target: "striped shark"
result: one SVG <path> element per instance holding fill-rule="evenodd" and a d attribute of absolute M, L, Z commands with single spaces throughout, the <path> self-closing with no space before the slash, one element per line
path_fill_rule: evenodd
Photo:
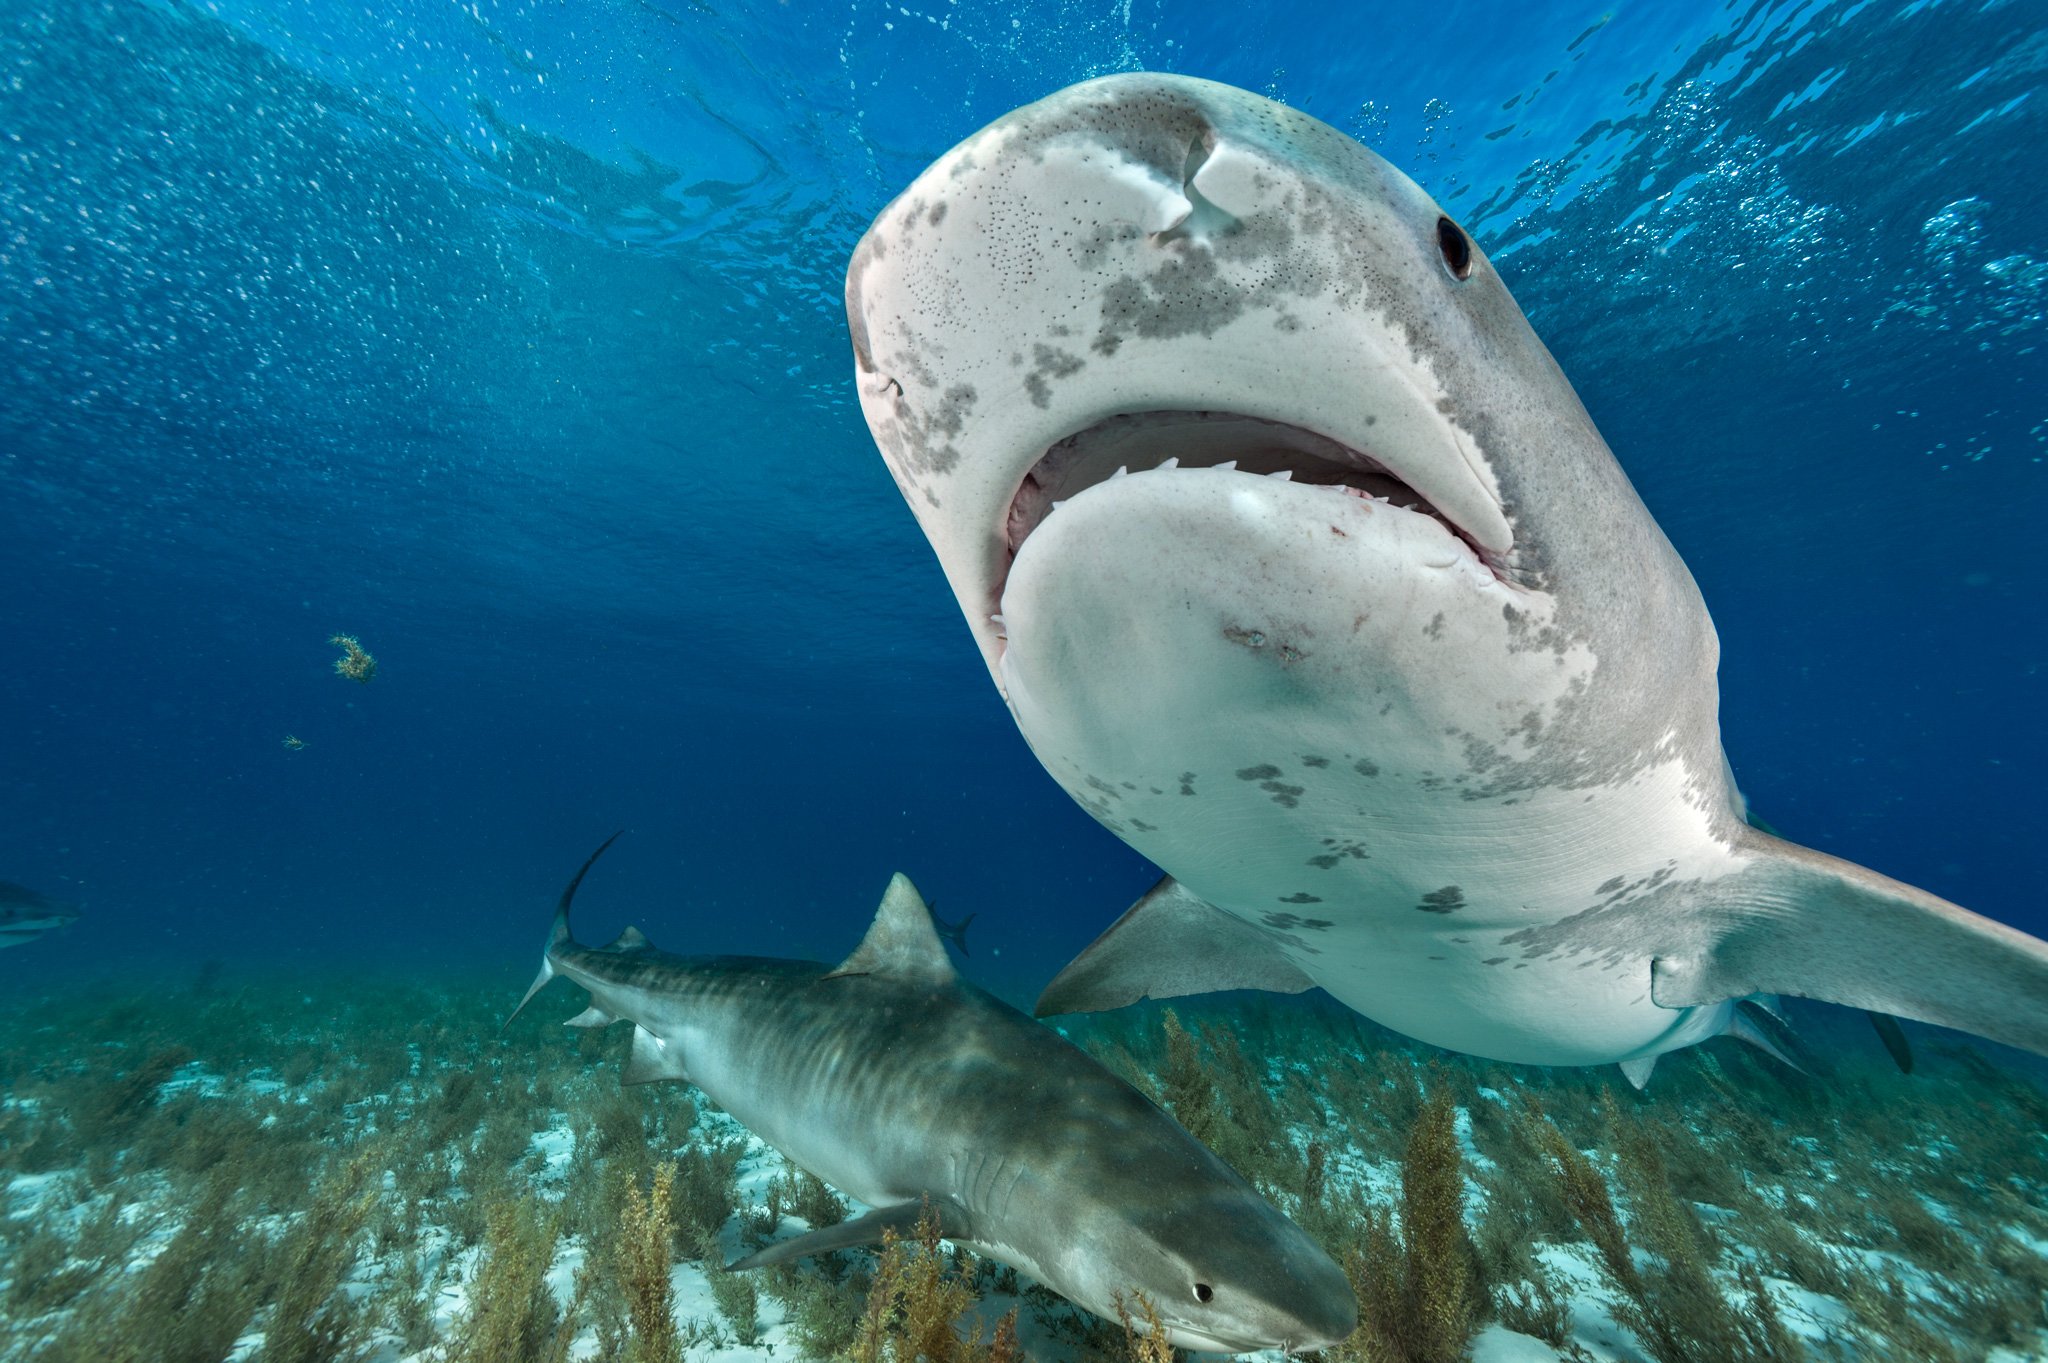
<path fill-rule="evenodd" d="M 1420 1040 L 1498 1060 L 1550 1065 L 1621 1063 L 1640 1082 L 1658 1055 L 1732 1030 L 1751 1035 L 1739 1002 L 1791 994 L 1939 1024 L 2048 1054 L 2048 944 L 1898 880 L 1753 828 L 1719 740 L 1716 633 L 1698 588 L 1478 244 L 1417 185 L 1350 137 L 1306 114 L 1228 86 L 1160 73 L 1083 82 L 1001 118 L 940 158 L 879 214 L 851 257 L 845 293 L 860 405 L 887 466 L 934 549 L 996 686 L 1044 768 L 1094 817 L 1169 874 L 1048 986 L 1040 1015 L 1227 988 L 1323 989 L 1356 1010 Z"/>
<path fill-rule="evenodd" d="M 0 881 L 0 948 L 25 944 L 52 930 L 66 926 L 79 917 L 79 907 L 68 902 L 51 898 L 39 892 L 11 882 Z"/>
<path fill-rule="evenodd" d="M 842 964 L 736 956 L 678 956 L 657 950 L 633 927 L 605 947 L 580 946 L 570 933 L 570 901 L 609 840 L 577 873 L 561 897 L 539 974 L 513 1017 L 558 974 L 590 991 L 590 1006 L 568 1025 L 599 1028 L 624 1019 L 635 1027 L 624 1083 L 688 1080 L 785 1157 L 874 1209 L 850 1221 L 773 1244 L 731 1266 L 740 1271 L 879 1240 L 887 1228 L 909 1237 L 928 1206 L 947 1238 L 1014 1267 L 1095 1314 L 1114 1318 L 1119 1294 L 1144 1293 L 1174 1346 L 1200 1350 L 1307 1349 L 1337 1342 L 1355 1327 L 1357 1303 L 1343 1271 L 1315 1243 L 1161 1109 L 1064 1038 L 959 977 L 912 882 L 896 874 L 862 943 Z"/>

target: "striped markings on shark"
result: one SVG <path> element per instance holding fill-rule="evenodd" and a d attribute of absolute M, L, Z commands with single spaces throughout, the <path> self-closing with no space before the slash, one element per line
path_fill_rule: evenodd
<path fill-rule="evenodd" d="M 893 876 L 867 935 L 840 965 L 744 956 L 679 956 L 658 950 L 634 927 L 602 948 L 577 944 L 568 926 L 572 896 L 610 839 L 564 889 L 539 973 L 513 1017 L 558 974 L 589 990 L 591 1004 L 568 1025 L 594 1028 L 625 1020 L 635 1026 L 625 1083 L 688 1080 L 785 1157 L 875 1209 L 856 1219 L 772 1244 L 730 1266 L 738 1271 L 879 1241 L 886 1229 L 908 1237 L 928 1206 L 946 1238 L 1012 1266 L 1093 1313 L 1115 1320 L 1118 1297 L 1142 1292 L 1176 1347 L 1233 1352 L 1324 1347 L 1350 1334 L 1358 1306 L 1344 1273 L 1312 1240 L 1159 1107 L 1063 1037 L 958 976 L 925 903 L 907 877 Z"/>
<path fill-rule="evenodd" d="M 66 901 L 55 899 L 16 883 L 0 881 L 0 948 L 25 944 L 52 930 L 65 926 L 79 918 L 79 907 Z"/>

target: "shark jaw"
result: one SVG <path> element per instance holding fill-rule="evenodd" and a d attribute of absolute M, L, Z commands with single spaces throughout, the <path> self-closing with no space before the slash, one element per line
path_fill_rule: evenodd
<path fill-rule="evenodd" d="M 1475 562 L 1499 581 L 1509 581 L 1506 565 L 1513 548 L 1493 549 L 1442 511 L 1400 476 L 1399 469 L 1429 469 L 1442 461 L 1443 451 L 1404 451 L 1389 462 L 1309 430 L 1277 421 L 1213 410 L 1151 410 L 1110 416 L 1054 444 L 1026 472 L 1003 518 L 1002 541 L 1006 555 L 996 588 L 998 600 L 1024 541 L 1055 510 L 1094 487 L 1136 473 L 1207 469 L 1300 484 L 1434 520 Z M 1306 520 L 1313 520 L 1322 508 L 1305 501 L 1300 506 Z M 1482 530 L 1491 531 L 1490 518 L 1481 518 Z M 993 619 L 1000 637 L 1005 620 Z"/>

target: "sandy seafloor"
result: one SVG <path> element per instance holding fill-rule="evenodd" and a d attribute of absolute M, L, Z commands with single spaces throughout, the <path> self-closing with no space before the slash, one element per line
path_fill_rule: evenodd
<path fill-rule="evenodd" d="M 1663 1265 L 1628 1158 L 1653 1159 L 1736 1318 L 1751 1312 L 1737 1270 L 1752 1264 L 1801 1353 L 1732 1355 L 1703 1343 L 1691 1357 L 2048 1359 L 2048 1095 L 2031 1060 L 1916 1027 L 1916 1074 L 1899 1075 L 1853 1013 L 1799 1012 L 1815 1073 L 1802 1078 L 1726 1040 L 1668 1059 L 1638 1096 L 1614 1072 L 1526 1070 L 1437 1053 L 1357 1021 L 1328 1001 L 1186 1000 L 1170 1025 L 1156 1005 L 1062 1027 L 1182 1115 L 1266 1148 L 1232 1160 L 1341 1257 L 1362 1216 L 1402 1217 L 1406 1129 L 1422 1094 L 1450 1097 L 1465 1193 L 1461 1212 L 1483 1280 L 1469 1355 L 1483 1363 L 1657 1358 L 1616 1316 L 1617 1287 L 1583 1230 L 1546 1205 L 1544 1159 L 1520 1145 L 1534 1100 L 1615 1188 L 1638 1264 L 1653 1278 Z M 486 1259 L 478 1206 L 492 1198 L 563 1216 L 543 1277 L 558 1311 L 591 1311 L 577 1291 L 579 1270 L 611 1264 L 606 1202 L 659 1161 L 726 1146 L 739 1151 L 715 1242 L 733 1260 L 769 1235 L 761 1209 L 793 1175 L 785 1160 L 685 1086 L 619 1087 L 624 1028 L 580 1035 L 555 1028 L 582 1000 L 564 984 L 500 1039 L 505 990 L 409 985 L 279 987 L 209 978 L 200 987 L 12 1001 L 0 1017 L 0 1161 L 6 1181 L 0 1358 L 102 1357 L 108 1331 L 150 1331 L 164 1291 L 150 1277 L 216 1181 L 237 1219 L 181 1288 L 186 1308 L 228 1261 L 292 1260 L 293 1230 L 320 1217 L 318 1191 L 349 1159 L 368 1155 L 357 1220 L 340 1232 L 318 1348 L 273 1342 L 278 1286 L 248 1288 L 224 1356 L 237 1360 L 323 1357 L 411 1363 L 454 1358 L 477 1325 L 472 1295 Z M 669 1276 L 686 1359 L 731 1362 L 808 1357 L 790 1306 L 762 1281 L 751 1341 L 724 1313 L 686 1235 Z M 1014 1305 L 1023 1353 L 1035 1359 L 1119 1357 L 1121 1339 L 1029 1289 L 967 1264 L 985 1333 Z M 1498 1320 L 1501 1291 L 1537 1271 L 1547 1275 L 1569 1323 L 1550 1343 Z M 572 1360 L 600 1356 L 598 1326 L 575 1319 L 556 1337 Z M 1324 1152 L 1314 1220 L 1297 1173 L 1312 1145 Z M 854 1311 L 872 1256 L 852 1252 L 840 1309 Z M 772 1235 L 798 1234 L 805 1223 L 785 1210 Z"/>

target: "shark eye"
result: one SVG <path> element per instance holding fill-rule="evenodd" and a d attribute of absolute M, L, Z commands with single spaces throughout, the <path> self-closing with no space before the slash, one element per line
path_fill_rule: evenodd
<path fill-rule="evenodd" d="M 1193 1286 L 1193 1292 L 1197 1301 L 1205 1304 L 1211 1301 L 1215 1295 L 1212 1286 L 1204 1282 L 1196 1282 Z"/>
<path fill-rule="evenodd" d="M 1472 252 L 1470 240 L 1448 217 L 1439 217 L 1437 225 L 1438 244 L 1445 264 L 1453 277 L 1461 281 L 1470 277 L 1472 266 Z"/>

